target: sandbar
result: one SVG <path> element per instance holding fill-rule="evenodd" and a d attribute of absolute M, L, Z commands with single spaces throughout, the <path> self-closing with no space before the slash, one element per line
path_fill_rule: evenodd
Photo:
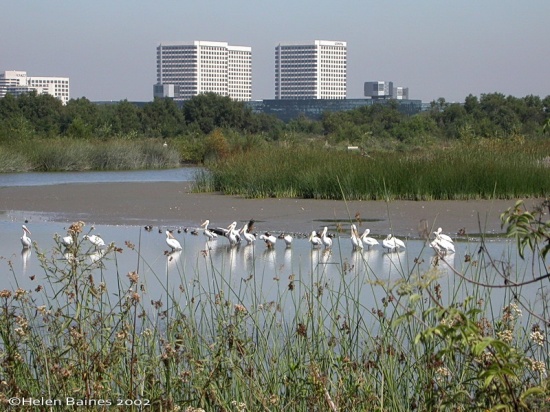
<path fill-rule="evenodd" d="M 257 230 L 304 233 L 326 226 L 348 229 L 351 222 L 358 224 L 359 229 L 370 228 L 373 234 L 381 236 L 390 233 L 400 236 L 418 237 L 426 226 L 430 231 L 442 227 L 445 233 L 455 234 L 463 231 L 469 234 L 485 233 L 495 235 L 502 234 L 505 230 L 501 227 L 500 214 L 515 204 L 515 200 L 425 201 L 348 201 L 276 198 L 260 199 L 249 199 L 217 193 L 192 193 L 190 182 L 133 182 L 129 183 L 95 183 L 36 186 L 0 187 L 0 219 L 31 219 L 38 214 L 47 220 L 67 222 L 81 220 L 89 224 L 197 227 L 206 219 L 210 220 L 212 226 L 227 226 L 233 221 L 244 222 L 255 218 Z M 538 202 L 535 198 L 525 201 L 529 207 Z"/>

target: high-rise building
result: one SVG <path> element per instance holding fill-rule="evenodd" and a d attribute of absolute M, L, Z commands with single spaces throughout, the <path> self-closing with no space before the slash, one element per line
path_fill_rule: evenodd
<path fill-rule="evenodd" d="M 317 40 L 309 44 L 278 44 L 275 49 L 275 99 L 346 99 L 347 52 L 347 43 L 340 41 L 327 41 Z"/>
<path fill-rule="evenodd" d="M 6 94 L 19 95 L 23 93 L 27 93 L 34 90 L 39 94 L 49 94 L 59 99 L 65 104 L 69 101 L 70 95 L 69 78 L 63 77 L 42 77 L 28 76 L 26 71 L 5 71 L 0 74 L 0 98 L 4 97 Z"/>
<path fill-rule="evenodd" d="M 232 46 L 225 42 L 194 41 L 190 43 L 181 42 L 161 43 L 157 48 L 157 82 L 154 86 L 154 97 L 168 97 L 178 100 L 187 100 L 201 93 L 211 92 L 240 101 L 249 101 L 252 97 L 252 72 L 251 47 L 237 46 Z"/>
<path fill-rule="evenodd" d="M 409 98 L 409 92 L 408 88 L 400 86 L 394 86 L 393 82 L 381 81 L 370 81 L 364 83 L 364 95 L 369 98 L 376 99 L 385 99 L 408 100 Z"/>

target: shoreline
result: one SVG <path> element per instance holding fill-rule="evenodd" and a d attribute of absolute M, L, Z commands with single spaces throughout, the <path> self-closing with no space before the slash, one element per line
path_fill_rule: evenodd
<path fill-rule="evenodd" d="M 340 224 L 344 231 L 349 230 L 349 223 L 357 223 L 360 230 L 369 227 L 373 234 L 381 236 L 391 233 L 401 236 L 418 237 L 424 226 L 432 231 L 442 226 L 444 232 L 455 236 L 460 229 L 469 234 L 480 234 L 501 235 L 505 231 L 501 227 L 500 214 L 515 204 L 516 200 L 420 201 L 348 201 L 276 198 L 262 199 L 249 199 L 217 193 L 191 193 L 191 182 L 132 182 L 128 183 L 103 183 L 65 184 L 41 186 L 12 186 L 0 187 L 0 220 L 36 219 L 40 216 L 45 221 L 71 222 L 80 220 L 93 224 L 120 225 L 168 225 L 186 227 L 199 227 L 204 220 L 209 219 L 212 226 L 228 226 L 232 221 L 245 222 L 255 218 L 258 231 L 278 231 L 296 233 L 306 233 L 324 226 L 335 227 Z M 527 199 L 525 204 L 529 207 L 537 203 L 537 199 Z"/>

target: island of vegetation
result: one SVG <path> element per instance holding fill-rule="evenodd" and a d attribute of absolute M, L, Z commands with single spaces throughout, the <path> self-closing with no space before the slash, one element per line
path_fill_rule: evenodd
<path fill-rule="evenodd" d="M 325 112 L 318 121 L 302 116 L 285 123 L 273 116 L 254 112 L 244 103 L 210 93 L 197 96 L 180 107 L 170 99 L 159 99 L 140 105 L 122 101 L 111 104 L 95 104 L 85 98 L 73 99 L 65 106 L 51 96 L 31 93 L 16 97 L 9 95 L 0 100 L 0 172 L 111 170 L 170 168 L 188 164 L 205 165 L 205 172 L 196 177 L 195 191 L 212 191 L 248 197 L 289 197 L 360 200 L 391 199 L 425 200 L 436 199 L 470 199 L 546 197 L 550 190 L 550 95 L 543 99 L 533 95 L 518 98 L 497 93 L 467 96 L 463 103 L 448 103 L 442 98 L 432 102 L 429 109 L 412 116 L 400 113 L 396 102 L 391 101 L 342 112 Z"/>

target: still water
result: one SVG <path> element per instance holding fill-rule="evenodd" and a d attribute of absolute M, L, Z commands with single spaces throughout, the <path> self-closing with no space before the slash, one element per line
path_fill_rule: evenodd
<path fill-rule="evenodd" d="M 483 245 L 478 237 L 456 242 L 456 252 L 440 261 L 425 241 L 405 238 L 406 249 L 400 252 L 387 253 L 379 246 L 361 251 L 354 251 L 348 233 L 336 233 L 331 251 L 312 247 L 306 238 L 296 237 L 290 249 L 280 240 L 273 249 L 268 249 L 262 241 L 230 248 L 225 237 L 208 243 L 201 230 L 194 236 L 191 228 L 171 228 L 183 247 L 182 251 L 169 253 L 165 235 L 156 227 L 149 231 L 139 226 L 98 225 L 94 227 L 86 226 L 83 233 L 100 235 L 107 244 L 113 243 L 120 251 L 104 255 L 82 239 L 83 259 L 79 265 L 98 282 L 105 282 L 109 294 L 120 296 L 121 291 L 129 287 L 128 273 L 137 272 L 148 299 L 143 300 L 146 309 L 155 301 L 170 300 L 185 305 L 193 293 L 210 296 L 222 292 L 226 298 L 246 304 L 277 301 L 294 286 L 299 296 L 306 288 L 349 292 L 359 300 L 368 313 L 387 293 L 387 285 L 399 281 L 412 282 L 426 274 L 437 277 L 443 291 L 444 305 L 479 292 L 479 288 L 461 279 L 454 270 L 481 283 L 503 284 L 503 274 L 518 282 L 545 273 L 545 267 L 530 255 L 524 261 L 518 257 L 515 243 L 505 239 L 490 239 Z M 55 234 L 65 237 L 69 224 L 35 216 L 26 224 L 32 233 L 33 248 L 21 250 L 22 222 L 0 215 L 0 290 L 22 288 L 30 291 L 48 287 L 54 292 L 57 287 L 50 276 L 53 269 L 61 273 L 67 270 L 69 257 L 55 239 Z M 0 174 L 0 186 L 44 185 L 64 183 L 129 182 L 142 181 L 192 181 L 199 168 L 181 168 L 171 170 L 116 172 L 44 173 Z M 489 300 L 499 307 L 507 306 L 513 292 L 524 298 L 525 303 L 536 311 L 545 303 L 539 283 L 520 289 L 482 289 L 481 299 Z M 39 256 L 45 256 L 50 270 L 46 270 Z M 330 226 L 332 222 L 320 222 L 321 226 Z M 215 222 L 221 226 L 230 222 Z"/>

